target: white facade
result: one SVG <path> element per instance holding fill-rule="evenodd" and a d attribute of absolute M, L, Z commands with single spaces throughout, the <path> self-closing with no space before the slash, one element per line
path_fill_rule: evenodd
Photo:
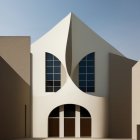
<path fill-rule="evenodd" d="M 108 68 L 109 62 L 109 53 L 116 54 L 122 56 L 122 54 L 115 49 L 109 44 L 90 29 L 76 17 L 72 14 L 70 14 L 65 18 L 46 34 L 42 37 L 32 44 L 31 48 L 32 58 L 32 71 L 33 69 L 32 78 L 32 83 L 33 105 L 32 131 L 33 137 L 48 137 L 48 117 L 50 113 L 54 108 L 67 104 L 72 104 L 76 105 L 81 106 L 88 110 L 91 115 L 91 137 L 98 138 L 104 138 L 108 136 L 108 96 L 109 90 L 108 86 L 109 76 Z M 82 58 L 91 52 L 95 52 L 95 92 L 88 94 L 83 92 L 76 86 L 78 81 L 78 73 L 77 68 L 79 63 Z M 46 52 L 50 53 L 57 57 L 61 62 L 62 66 L 61 75 L 61 89 L 54 93 L 50 92 L 45 92 L 45 54 Z M 63 108 L 60 113 L 59 126 L 59 137 L 64 137 L 64 113 Z M 67 63 L 66 60 L 68 49 L 67 41 L 69 40 L 69 33 L 71 29 L 71 41 L 72 59 L 72 63 Z M 80 137 L 80 129 L 79 112 L 80 111 L 76 110 L 75 134 L 75 137 Z M 71 74 L 68 73 L 68 65 L 71 65 Z"/>

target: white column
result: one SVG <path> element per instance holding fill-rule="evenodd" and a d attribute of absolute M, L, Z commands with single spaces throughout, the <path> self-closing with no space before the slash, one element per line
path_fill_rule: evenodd
<path fill-rule="evenodd" d="M 62 137 L 63 139 L 64 135 L 64 106 L 60 106 L 59 109 L 59 137 Z"/>
<path fill-rule="evenodd" d="M 75 119 L 75 137 L 80 137 L 80 106 L 76 105 Z"/>

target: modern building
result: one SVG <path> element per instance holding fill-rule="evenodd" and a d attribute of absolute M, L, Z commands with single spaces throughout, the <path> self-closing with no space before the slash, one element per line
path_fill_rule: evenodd
<path fill-rule="evenodd" d="M 1 56 L 0 71 L 0 92 L 2 97 L 0 102 L 1 104 L 1 112 L 3 112 L 2 118 L 0 118 L 0 122 L 2 122 L 1 133 L 2 131 L 2 138 L 6 137 L 7 130 L 9 133 L 9 138 L 22 137 L 39 137 L 43 138 L 52 137 L 72 137 L 111 138 L 132 138 L 132 73 L 131 71 L 136 62 L 136 61 L 127 58 L 93 31 L 73 14 L 70 13 L 51 30 L 31 45 L 31 52 L 30 49 L 30 37 L 0 37 L 0 52 Z"/>

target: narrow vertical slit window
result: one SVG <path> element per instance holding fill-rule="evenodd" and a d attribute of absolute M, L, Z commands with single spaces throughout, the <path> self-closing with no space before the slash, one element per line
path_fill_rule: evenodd
<path fill-rule="evenodd" d="M 95 52 L 91 53 L 86 56 L 80 61 L 79 66 L 79 87 L 82 91 L 87 93 L 88 92 L 94 92 L 95 90 L 95 53 L 93 53 Z"/>
<path fill-rule="evenodd" d="M 26 136 L 26 127 L 27 115 L 27 107 L 26 103 L 24 107 L 25 117 L 25 138 Z"/>
<path fill-rule="evenodd" d="M 49 53 L 44 54 L 46 55 L 46 61 L 45 63 L 46 67 L 46 71 L 45 69 L 46 73 L 46 92 L 57 92 L 61 87 L 61 64 L 59 60 L 53 55 Z"/>

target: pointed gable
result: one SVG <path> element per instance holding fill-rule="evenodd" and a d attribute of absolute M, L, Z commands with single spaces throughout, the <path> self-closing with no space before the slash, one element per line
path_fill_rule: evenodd
<path fill-rule="evenodd" d="M 32 44 L 31 48 L 31 52 L 38 52 L 36 53 L 41 52 L 48 52 L 53 54 L 60 59 L 61 59 L 61 61 L 65 62 L 65 53 L 64 53 L 66 48 L 68 36 L 70 24 L 71 16 L 71 14 L 70 14 L 67 16 L 54 27 L 47 33 L 39 39 Z"/>

